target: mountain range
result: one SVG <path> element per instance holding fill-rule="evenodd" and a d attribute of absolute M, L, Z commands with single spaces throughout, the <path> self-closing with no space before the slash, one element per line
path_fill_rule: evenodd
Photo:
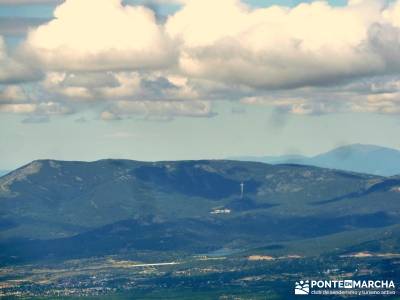
<path fill-rule="evenodd" d="M 61 259 L 141 251 L 168 251 L 198 254 L 221 249 L 268 249 L 269 253 L 278 252 L 282 254 L 319 255 L 332 252 L 345 253 L 357 250 L 394 251 L 400 247 L 400 177 L 387 177 L 291 164 L 271 165 L 265 163 L 216 160 L 165 162 L 142 162 L 126 160 L 102 160 L 94 162 L 71 162 L 48 160 L 39 160 L 22 167 L 0 178 L 0 264 L 7 264 L 46 259 Z"/>
<path fill-rule="evenodd" d="M 248 156 L 232 157 L 231 159 L 243 161 L 252 161 L 276 164 L 288 163 L 315 166 L 326 168 L 335 169 L 385 176 L 391 176 L 400 174 L 400 151 L 394 149 L 372 145 L 354 144 L 340 147 L 327 152 L 312 157 L 308 157 L 300 155 L 272 156 Z"/>

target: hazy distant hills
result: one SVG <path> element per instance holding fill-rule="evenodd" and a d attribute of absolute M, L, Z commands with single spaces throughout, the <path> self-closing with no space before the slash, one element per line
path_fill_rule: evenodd
<path fill-rule="evenodd" d="M 352 145 L 343 146 L 322 154 L 313 157 L 309 157 L 294 155 L 284 156 L 244 157 L 234 157 L 233 159 L 244 161 L 254 161 L 275 164 L 290 163 L 308 165 L 321 167 L 335 169 L 386 176 L 390 176 L 400 174 L 400 151 L 393 149 L 371 145 L 354 144 Z"/>
<path fill-rule="evenodd" d="M 0 170 L 0 177 L 8 173 L 9 171 L 4 170 Z"/>
<path fill-rule="evenodd" d="M 5 176 L 0 179 L 0 263 L 9 263 L 47 258 L 66 258 L 145 250 L 184 251 L 190 253 L 203 253 L 222 248 L 240 249 L 244 250 L 256 247 L 271 247 L 286 253 L 300 252 L 297 243 L 303 244 L 303 253 L 334 251 L 345 252 L 351 249 L 369 249 L 393 251 L 400 246 L 400 178 L 388 178 L 299 165 L 272 165 L 250 162 L 226 161 L 190 161 L 149 163 L 125 160 L 104 160 L 93 162 L 67 162 L 45 160 L 33 162 Z M 244 182 L 244 194 L 242 199 L 240 187 Z M 311 241 L 324 239 L 317 244 Z"/>

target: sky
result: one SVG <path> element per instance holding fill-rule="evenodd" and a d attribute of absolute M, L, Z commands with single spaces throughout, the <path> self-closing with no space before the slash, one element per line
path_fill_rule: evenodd
<path fill-rule="evenodd" d="M 260 0 L 243 1 L 235 0 L 152 0 L 0 0 L 0 169 L 10 170 L 37 159 L 88 160 L 119 158 L 143 160 L 219 159 L 233 156 L 302 154 L 313 155 L 347 144 L 358 143 L 379 145 L 399 149 L 400 109 L 400 1 L 366 0 L 336 1 Z"/>

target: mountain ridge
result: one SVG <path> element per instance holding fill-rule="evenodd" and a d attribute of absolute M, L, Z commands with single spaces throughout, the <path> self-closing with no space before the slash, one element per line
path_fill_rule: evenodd
<path fill-rule="evenodd" d="M 69 257 L 109 254 L 114 252 L 148 250 L 185 251 L 196 253 L 223 248 L 238 248 L 245 249 L 264 246 L 269 244 L 296 243 L 304 239 L 316 239 L 342 233 L 363 232 L 387 230 L 400 223 L 400 179 L 300 165 L 271 165 L 262 163 L 219 160 L 148 162 L 109 159 L 92 162 L 72 162 L 49 160 L 38 160 L 9 173 L 0 179 L 0 242 L 3 252 L 0 256 L 0 262 L 7 263 L 52 257 L 65 259 Z M 342 243 L 347 247 L 354 246 L 350 240 Z M 242 182 L 244 186 L 243 197 L 240 192 Z M 385 242 L 382 247 L 389 247 Z M 34 254 L 30 249 L 37 249 Z"/>
<path fill-rule="evenodd" d="M 0 177 L 1 177 L 5 175 L 11 171 L 7 170 L 0 170 Z"/>
<path fill-rule="evenodd" d="M 299 155 L 269 156 L 254 156 L 232 157 L 232 159 L 243 161 L 254 161 L 275 164 L 285 164 L 290 163 L 294 164 L 307 165 L 340 170 L 384 176 L 394 176 L 400 174 L 400 151 L 392 148 L 366 144 L 352 144 L 339 147 L 323 153 L 310 157 Z"/>

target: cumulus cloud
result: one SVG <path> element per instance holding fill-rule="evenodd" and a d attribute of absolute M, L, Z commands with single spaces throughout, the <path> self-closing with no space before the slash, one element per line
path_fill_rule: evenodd
<path fill-rule="evenodd" d="M 4 85 L 0 90 L 0 113 L 7 113 L 18 114 L 28 116 L 23 122 L 28 122 L 36 120 L 48 120 L 50 116 L 57 116 L 70 114 L 74 112 L 73 108 L 61 102 L 47 101 L 40 101 L 40 99 L 36 99 L 26 92 L 25 89 L 18 85 Z"/>
<path fill-rule="evenodd" d="M 75 73 L 49 72 L 42 84 L 47 92 L 53 93 L 56 97 L 63 97 L 70 100 L 77 101 L 94 101 L 133 100 L 140 100 L 144 99 L 151 100 L 188 100 L 198 99 L 199 95 L 193 86 L 189 83 L 188 79 L 183 77 L 159 73 L 121 72 L 93 72 Z"/>
<path fill-rule="evenodd" d="M 39 119 L 44 120 L 44 119 L 48 120 L 50 116 L 66 115 L 73 112 L 72 108 L 60 102 L 46 101 L 41 101 L 36 99 L 26 92 L 24 88 L 18 85 L 4 85 L 0 90 L 0 113 L 6 113 L 19 114 L 29 116 L 24 121 L 34 120 Z"/>
<path fill-rule="evenodd" d="M 1 35 L 0 38 L 0 84 L 12 84 L 25 82 L 38 80 L 42 75 L 37 68 L 29 64 L 22 62 L 18 59 L 9 55 L 4 39 Z"/>
<path fill-rule="evenodd" d="M 104 120 L 117 120 L 133 116 L 144 116 L 147 118 L 164 118 L 162 117 L 172 118 L 180 116 L 193 117 L 211 117 L 215 115 L 212 111 L 211 104 L 206 101 L 119 101 L 106 111 L 102 112 L 101 117 Z"/>
<path fill-rule="evenodd" d="M 347 96 L 350 108 L 350 111 L 389 114 L 400 114 L 400 78 L 396 76 L 387 77 L 386 77 L 350 85 L 348 89 Z"/>
<path fill-rule="evenodd" d="M 238 0 L 198 0 L 182 1 L 182 7 L 163 24 L 157 23 L 152 10 L 143 6 L 122 5 L 121 0 L 68 0 L 55 10 L 55 19 L 30 32 L 25 44 L 26 52 L 33 54 L 48 68 L 59 71 L 94 71 L 158 69 L 169 68 L 188 77 L 212 80 L 218 82 L 264 89 L 292 88 L 304 86 L 317 86 L 343 82 L 350 79 L 399 71 L 398 54 L 400 45 L 399 32 L 400 0 L 388 6 L 383 0 L 350 1 L 345 7 L 334 7 L 325 2 L 304 3 L 292 8 L 277 6 L 262 8 L 250 8 Z"/>
<path fill-rule="evenodd" d="M 166 27 L 167 33 L 181 41 L 180 68 L 190 76 L 212 78 L 216 80 L 262 88 L 289 88 L 309 85 L 313 86 L 342 82 L 350 78 L 359 77 L 385 72 L 387 55 L 376 46 L 372 45 L 370 40 L 384 35 L 385 42 L 389 41 L 398 46 L 398 28 L 389 23 L 396 32 L 389 32 L 387 25 L 388 19 L 382 16 L 393 8 L 385 9 L 383 1 L 363 1 L 349 4 L 344 7 L 334 7 L 325 2 L 304 3 L 292 8 L 273 6 L 268 8 L 250 9 L 237 0 L 223 0 L 216 2 L 208 0 L 201 1 L 193 0 L 186 4 L 184 8 L 169 18 Z M 377 25 L 381 26 L 379 30 L 370 28 Z"/>
<path fill-rule="evenodd" d="M 28 97 L 25 92 L 20 86 L 14 85 L 9 85 L 11 86 L 6 86 L 2 89 L 0 91 L 0 103 L 12 103 L 25 101 Z"/>
<path fill-rule="evenodd" d="M 63 2 L 65 0 L 0 0 L 0 5 L 24 5 L 41 4 L 59 4 Z"/>
<path fill-rule="evenodd" d="M 122 85 L 112 73 L 95 72 L 75 73 L 53 72 L 49 72 L 46 76 L 45 80 L 42 82 L 42 86 L 46 89 L 47 92 L 53 94 L 56 98 L 61 96 L 65 98 L 76 101 L 84 100 L 98 100 L 103 99 L 103 95 L 106 91 L 111 90 Z"/>
<path fill-rule="evenodd" d="M 50 121 L 50 118 L 56 116 L 63 116 L 68 115 L 74 113 L 74 111 L 72 108 L 61 103 L 53 102 L 39 102 L 41 103 L 36 103 L 32 105 L 30 110 L 17 112 L 26 116 L 22 122 L 25 123 L 44 123 Z M 0 113 L 1 111 L 1 105 L 0 107 Z"/>
<path fill-rule="evenodd" d="M 277 91 L 273 93 L 241 98 L 240 103 L 247 105 L 258 105 L 273 107 L 277 113 L 288 113 L 300 115 L 319 115 L 333 113 L 346 113 L 351 112 L 368 113 L 391 114 L 400 114 L 400 78 L 397 76 L 384 76 L 384 77 L 364 79 L 344 85 L 325 88 L 312 88 L 283 91 Z"/>
<path fill-rule="evenodd" d="M 14 83 L 33 73 L 27 71 L 26 58 L 47 74 L 39 86 L 46 99 L 35 100 L 33 104 L 44 103 L 58 103 L 61 108 L 69 108 L 59 114 L 90 106 L 102 112 L 100 118 L 104 120 L 118 120 L 135 115 L 176 117 L 181 116 L 208 117 L 213 115 L 211 105 L 214 100 L 238 100 L 247 105 L 270 105 L 278 111 L 296 114 L 320 114 L 352 111 L 361 112 L 400 113 L 398 97 L 399 90 L 395 79 L 384 86 L 379 78 L 396 77 L 400 72 L 400 0 L 389 2 L 382 0 L 349 1 L 347 5 L 338 7 L 323 1 L 300 4 L 294 7 L 273 6 L 262 8 L 249 7 L 239 0 L 222 0 L 144 1 L 145 5 L 127 5 L 121 0 L 67 0 L 56 8 L 53 19 L 31 30 L 22 46 L 22 60 L 9 56 L 4 46 L 0 42 L 0 83 Z M 148 2 L 180 3 L 178 10 L 162 21 L 156 17 Z M 367 79 L 371 80 L 371 85 L 360 84 Z"/>
<path fill-rule="evenodd" d="M 35 112 L 36 108 L 36 105 L 34 104 L 29 104 L 26 103 L 22 104 L 0 104 L 0 112 L 4 113 L 8 113 L 25 114 L 31 113 Z"/>
<path fill-rule="evenodd" d="M 103 111 L 100 116 L 101 119 L 105 121 L 112 121 L 121 120 L 121 118 L 119 116 L 112 112 L 108 111 Z"/>
<path fill-rule="evenodd" d="M 288 113 L 298 115 L 320 115 L 330 113 L 344 112 L 345 110 L 340 103 L 332 101 L 317 101 L 312 97 L 297 97 L 295 96 L 286 98 L 274 97 L 262 97 L 253 97 L 243 98 L 241 101 L 242 104 L 253 105 L 266 105 L 275 108 L 275 112 L 282 114 L 283 113 Z"/>
<path fill-rule="evenodd" d="M 60 71 L 136 70 L 169 68 L 188 77 L 206 79 L 231 84 L 264 89 L 291 88 L 306 86 L 317 86 L 341 82 L 354 78 L 387 73 L 400 68 L 398 61 L 400 0 L 390 5 L 382 0 L 350 1 L 345 7 L 334 7 L 325 2 L 304 3 L 292 8 L 277 6 L 262 8 L 250 8 L 238 0 L 197 0 L 181 1 L 182 7 L 163 24 L 158 24 L 153 11 L 145 6 L 122 5 L 121 0 L 68 0 L 55 9 L 55 19 L 30 32 L 25 44 L 26 52 L 33 54 L 47 68 Z"/>
<path fill-rule="evenodd" d="M 54 20 L 31 31 L 28 35 L 25 45 L 26 51 L 34 54 L 37 59 L 51 69 L 58 70 L 77 70 L 81 71 L 162 68 L 168 66 L 174 60 L 172 47 L 161 26 L 157 24 L 153 11 L 143 6 L 123 6 L 120 0 L 68 0 L 57 7 L 54 13 Z"/>
<path fill-rule="evenodd" d="M 51 116 L 64 115 L 72 113 L 73 111 L 72 109 L 59 103 L 53 102 L 42 102 L 38 103 L 24 103 L 12 104 L 8 103 L 4 104 L 0 103 L 0 113 L 11 113 L 28 115 L 35 116 Z"/>

